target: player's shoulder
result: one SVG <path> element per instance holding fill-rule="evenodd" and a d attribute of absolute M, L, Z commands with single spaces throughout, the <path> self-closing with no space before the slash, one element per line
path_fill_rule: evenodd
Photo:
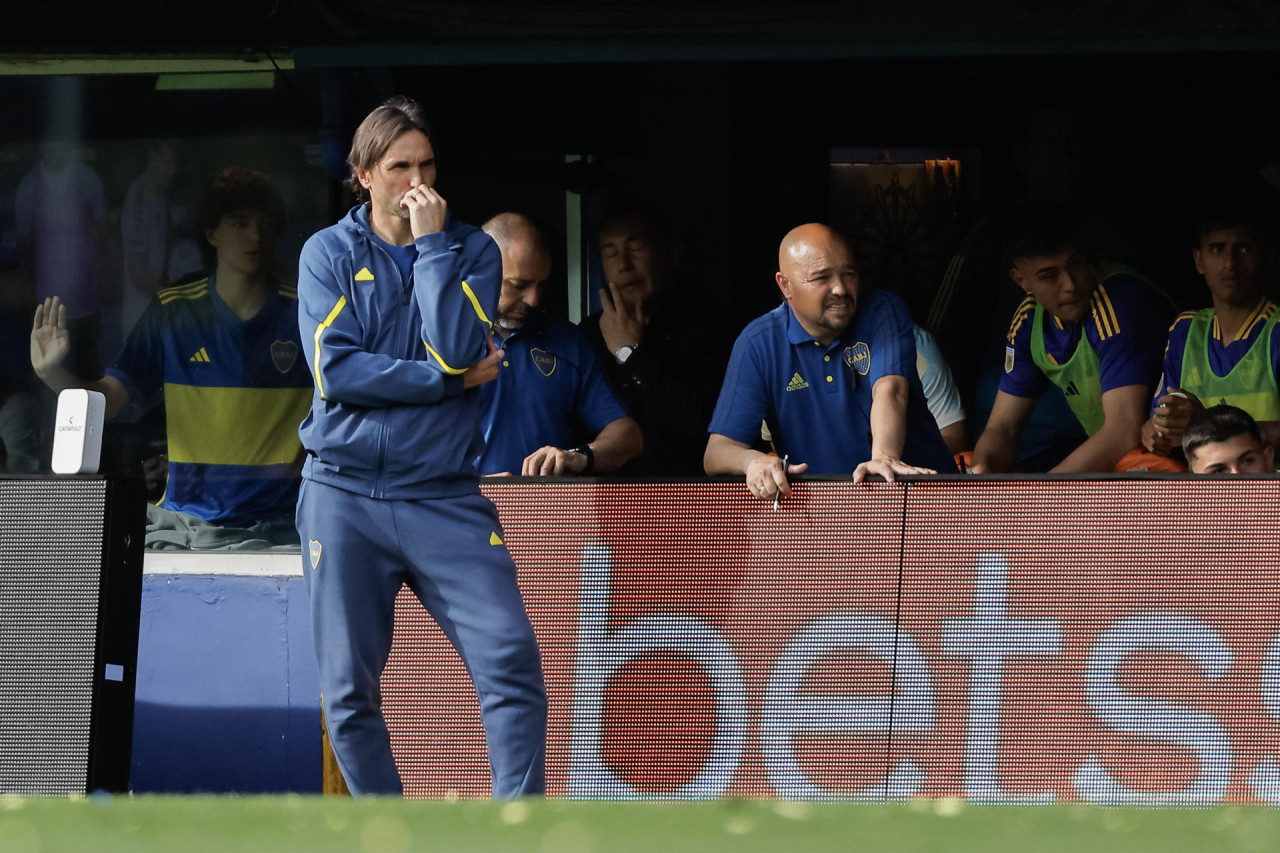
<path fill-rule="evenodd" d="M 1110 273 L 1104 277 L 1100 276 L 1094 292 L 1095 297 L 1099 294 L 1105 294 L 1113 298 L 1142 299 L 1155 298 L 1156 291 L 1149 281 L 1135 273 L 1125 270 Z"/>
<path fill-rule="evenodd" d="M 366 231 L 357 215 L 360 209 L 358 206 L 350 211 L 339 221 L 315 232 L 304 242 L 302 254 L 318 252 L 330 255 L 348 253 Z"/>
<path fill-rule="evenodd" d="M 855 322 L 857 333 L 870 339 L 890 336 L 895 338 L 914 325 L 904 299 L 895 292 L 877 288 L 862 291 L 859 295 L 860 304 Z"/>
<path fill-rule="evenodd" d="M 585 333 L 578 326 L 561 319 L 544 315 L 532 314 L 526 322 L 525 331 L 514 340 L 523 340 L 527 346 L 546 346 L 565 350 L 590 349 Z"/>
<path fill-rule="evenodd" d="M 867 308 L 874 308 L 878 310 L 906 310 L 906 304 L 902 297 L 895 292 L 878 287 L 871 287 L 861 291 L 859 298 Z"/>
<path fill-rule="evenodd" d="M 1186 335 L 1195 319 L 1204 313 L 1206 320 L 1212 316 L 1212 309 L 1195 309 L 1183 311 L 1178 314 L 1170 325 L 1169 330 L 1170 334 Z"/>
<path fill-rule="evenodd" d="M 490 255 L 500 258 L 500 251 L 495 241 L 479 227 L 455 220 L 450 220 L 446 230 L 446 235 L 450 250 L 459 251 L 471 258 L 479 258 Z"/>
<path fill-rule="evenodd" d="M 737 344 L 742 346 L 767 344 L 775 339 L 785 338 L 785 332 L 788 325 L 789 313 L 785 302 L 775 308 L 749 321 L 737 335 Z"/>
<path fill-rule="evenodd" d="M 201 272 L 186 276 L 159 291 L 157 297 L 161 305 L 179 304 L 185 302 L 191 302 L 204 299 L 208 297 L 210 286 L 210 277 L 207 273 Z"/>
<path fill-rule="evenodd" d="M 1019 304 L 1014 313 L 1006 336 L 1007 342 L 1010 346 L 1028 334 L 1032 326 L 1031 322 L 1038 303 L 1032 295 L 1028 294 Z"/>
<path fill-rule="evenodd" d="M 1110 272 L 1104 276 L 1100 275 L 1091 300 L 1095 312 L 1100 310 L 1123 321 L 1127 317 L 1140 316 L 1146 318 L 1161 314 L 1166 318 L 1173 314 L 1173 306 L 1169 297 L 1147 278 L 1123 266 L 1113 266 Z"/>

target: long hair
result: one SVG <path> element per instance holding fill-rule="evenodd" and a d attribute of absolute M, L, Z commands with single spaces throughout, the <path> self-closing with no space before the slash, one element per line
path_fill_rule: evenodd
<path fill-rule="evenodd" d="M 357 172 L 370 170 L 385 154 L 395 140 L 404 133 L 411 130 L 418 130 L 430 139 L 430 129 L 421 107 L 417 102 L 405 96 L 398 95 L 390 98 L 367 115 L 355 131 L 347 162 L 351 171 L 348 184 L 357 202 L 363 203 L 369 199 L 368 191 L 359 183 Z"/>

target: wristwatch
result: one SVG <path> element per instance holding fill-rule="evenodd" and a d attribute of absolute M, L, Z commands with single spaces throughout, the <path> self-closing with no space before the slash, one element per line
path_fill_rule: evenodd
<path fill-rule="evenodd" d="M 595 459 L 593 451 L 588 442 L 587 443 L 571 449 L 570 452 L 582 454 L 586 459 L 586 465 L 583 474 L 591 474 L 594 470 Z"/>
<path fill-rule="evenodd" d="M 620 364 L 625 364 L 628 359 L 634 354 L 638 346 L 628 345 L 623 345 L 616 350 L 614 354 L 616 361 Z"/>

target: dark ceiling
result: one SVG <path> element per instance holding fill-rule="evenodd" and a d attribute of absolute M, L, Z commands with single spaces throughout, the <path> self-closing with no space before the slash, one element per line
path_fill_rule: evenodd
<path fill-rule="evenodd" d="M 374 58 L 354 48 L 377 45 L 410 49 L 397 55 L 425 64 L 509 61 L 596 61 L 615 58 L 744 59 L 770 56 L 813 59 L 876 55 L 976 55 L 1018 52 L 1094 52 L 1275 49 L 1280 43 L 1280 5 L 1270 0 L 1193 0 L 1175 4 L 1162 0 L 1054 2 L 1039 0 L 925 0 L 898 4 L 857 0 L 704 0 L 694 3 L 669 0 L 634 0 L 618 5 L 582 0 L 459 0 L 455 2 L 420 2 L 416 0 L 222 0 L 213 4 L 167 0 L 8 0 L 0 36 L 0 53 L 22 54 L 287 53 L 302 50 L 314 63 L 371 64 Z"/>

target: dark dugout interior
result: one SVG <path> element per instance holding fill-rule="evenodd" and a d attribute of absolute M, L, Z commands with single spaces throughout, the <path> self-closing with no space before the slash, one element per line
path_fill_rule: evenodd
<path fill-rule="evenodd" d="M 326 189 L 292 212 L 295 244 L 345 211 L 349 200 L 338 179 L 354 124 L 384 97 L 401 92 L 422 101 L 433 124 L 442 191 L 458 218 L 476 223 L 504 209 L 522 209 L 563 230 L 570 200 L 580 203 L 584 243 L 592 243 L 592 217 L 615 195 L 642 195 L 667 209 L 681 238 L 684 279 L 740 324 L 778 304 L 773 276 L 779 239 L 799 222 L 833 219 L 849 206 L 833 192 L 833 162 L 850 150 L 884 163 L 904 162 L 922 152 L 960 160 L 964 175 L 948 219 L 899 207 L 907 218 L 931 217 L 923 239 L 900 222 L 881 222 L 874 254 L 859 258 L 865 279 L 905 294 L 917 322 L 932 327 L 960 375 L 984 344 L 1000 343 L 1017 296 L 997 257 L 972 262 L 951 301 L 965 310 L 938 310 L 933 299 L 971 229 L 985 216 L 1030 192 L 1069 201 L 1084 221 L 1092 254 L 1122 260 L 1155 280 L 1182 309 L 1208 302 L 1190 257 L 1196 214 L 1204 198 L 1230 186 L 1273 208 L 1280 196 L 1277 118 L 1262 93 L 1280 65 L 1280 21 L 1270 5 L 1248 2 L 1228 10 L 1108 10 L 1086 4 L 1069 13 L 1014 4 L 886 10 L 837 3 L 717 3 L 691 8 L 642 0 L 621 11 L 578 4 L 305 2 L 258 4 L 243 0 L 169 20 L 157 3 L 127 3 L 57 32 L 27 25 L 57 8 L 19 1 L 0 50 L 41 60 L 81 53 L 100 57 L 264 57 L 280 66 L 270 89 L 160 91 L 155 73 L 103 73 L 79 77 L 79 134 L 89 142 L 278 137 L 306 142 L 290 151 Z M 19 158 L 48 133 L 57 77 L 25 73 L 0 76 L 0 147 Z M 553 281 L 565 310 L 565 257 Z"/>
<path fill-rule="evenodd" d="M 443 191 L 459 217 L 474 222 L 508 207 L 530 209 L 554 225 L 563 221 L 564 192 L 583 195 L 584 218 L 599 200 L 618 193 L 644 195 L 668 209 L 682 238 L 684 269 L 690 284 L 742 319 L 776 305 L 776 246 L 790 226 L 832 217 L 830 162 L 834 149 L 931 150 L 965 155 L 964 205 L 928 261 L 940 281 L 948 256 L 978 218 L 1031 191 L 1061 193 L 1089 225 L 1092 251 L 1125 261 L 1158 281 L 1186 308 L 1204 301 L 1189 252 L 1196 206 L 1205 192 L 1230 185 L 1273 195 L 1265 177 L 1279 160 L 1275 114 L 1261 94 L 1277 64 L 1276 54 L 1253 52 L 870 59 L 436 66 L 284 70 L 269 90 L 156 91 L 154 75 L 97 75 L 84 78 L 82 135 L 92 141 L 211 135 L 311 135 L 331 170 L 340 168 L 354 125 L 367 110 L 392 93 L 406 93 L 422 101 L 433 123 Z M 0 143 L 37 142 L 45 128 L 51 89 L 47 78 L 25 76 L 0 79 L 5 114 Z M 333 220 L 347 203 L 334 179 L 329 210 L 304 217 Z M 565 163 L 566 155 L 585 155 L 591 162 Z M 919 297 L 911 305 L 917 316 L 928 307 Z M 876 282 L 894 289 L 891 277 Z"/>

